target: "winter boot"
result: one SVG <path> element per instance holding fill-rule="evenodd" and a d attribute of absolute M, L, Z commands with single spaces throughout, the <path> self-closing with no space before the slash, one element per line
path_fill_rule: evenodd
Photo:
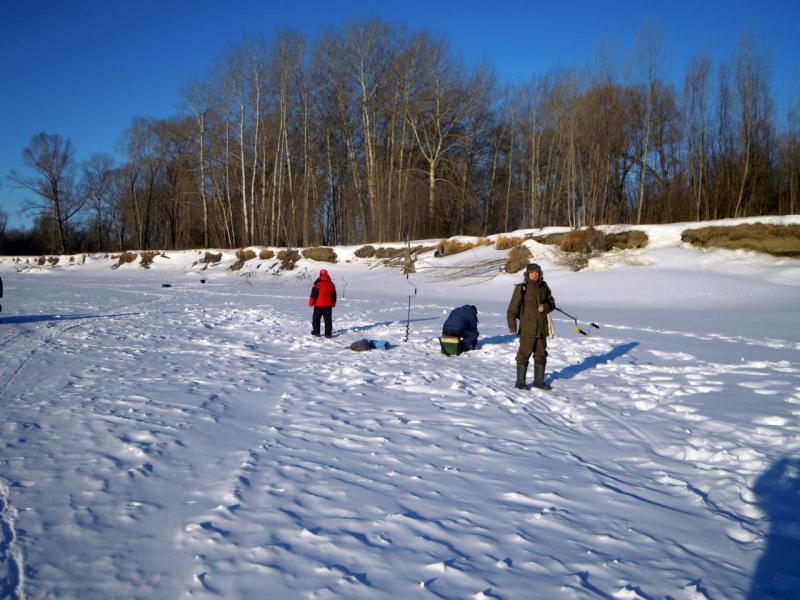
<path fill-rule="evenodd" d="M 528 368 L 528 364 L 517 364 L 516 379 L 515 387 L 519 389 L 528 389 L 526 382 L 527 372 Z"/>
<path fill-rule="evenodd" d="M 544 382 L 545 373 L 545 364 L 538 364 L 534 363 L 534 380 L 533 387 L 544 390 L 550 390 L 553 388 L 549 385 Z"/>

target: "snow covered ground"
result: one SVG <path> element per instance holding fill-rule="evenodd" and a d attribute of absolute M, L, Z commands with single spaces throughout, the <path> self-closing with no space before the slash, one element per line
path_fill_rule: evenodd
<path fill-rule="evenodd" d="M 549 343 L 548 392 L 513 389 L 516 340 L 507 334 L 505 310 L 518 275 L 455 277 L 505 255 L 489 247 L 441 259 L 423 257 L 410 281 L 417 287 L 405 344 L 408 284 L 399 271 L 358 260 L 331 265 L 302 260 L 297 271 L 276 276 L 250 263 L 240 272 L 227 271 L 225 263 L 200 272 L 196 252 L 170 253 L 147 271 L 131 264 L 112 271 L 107 260 L 17 273 L 7 259 L 0 267 L 5 286 L 0 344 L 0 598 L 524 598 L 715 599 L 800 597 L 800 262 L 751 253 L 684 249 L 667 227 L 649 230 L 653 247 L 596 260 L 578 274 L 555 266 L 546 247 L 533 246 L 560 307 L 600 326 L 585 337 L 572 333 L 571 322 L 556 315 L 558 337 Z M 464 303 L 478 306 L 482 349 L 452 359 L 439 354 L 436 338 L 448 311 Z M 309 274 L 327 266 L 340 292 L 331 341 L 310 337 Z M 390 341 L 393 348 L 356 354 L 346 347 L 363 337 Z"/>

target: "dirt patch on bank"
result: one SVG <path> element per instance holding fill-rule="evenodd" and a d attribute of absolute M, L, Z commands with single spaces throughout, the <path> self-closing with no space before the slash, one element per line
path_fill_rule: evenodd
<path fill-rule="evenodd" d="M 703 248 L 721 248 L 735 250 L 741 249 L 758 251 L 781 257 L 800 257 L 800 225 L 779 225 L 755 223 L 733 226 L 715 226 L 686 230 L 681 234 L 682 241 Z"/>

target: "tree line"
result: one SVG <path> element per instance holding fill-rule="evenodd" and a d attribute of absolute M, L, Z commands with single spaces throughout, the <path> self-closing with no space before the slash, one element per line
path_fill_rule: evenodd
<path fill-rule="evenodd" d="M 162 119 L 136 117 L 123 135 L 124 160 L 116 162 L 107 154 L 96 154 L 79 164 L 71 141 L 56 134 L 37 133 L 23 152 L 25 172 L 10 171 L 7 181 L 33 192 L 34 224 L 30 231 L 6 231 L 4 214 L 0 211 L 0 252 L 72 252 L 215 247 L 327 245 L 486 234 L 526 227 L 672 222 L 797 212 L 800 181 L 800 105 L 778 114 L 771 96 L 769 60 L 754 39 L 744 34 L 731 60 L 715 66 L 706 54 L 692 57 L 681 86 L 665 81 L 663 47 L 656 29 L 640 32 L 630 75 L 622 79 L 610 66 L 558 70 L 517 85 L 501 84 L 490 65 L 466 67 L 441 36 L 377 20 L 356 20 L 308 40 L 292 30 L 277 31 L 270 39 L 251 36 L 224 53 L 206 76 L 185 86 L 175 115 Z"/>

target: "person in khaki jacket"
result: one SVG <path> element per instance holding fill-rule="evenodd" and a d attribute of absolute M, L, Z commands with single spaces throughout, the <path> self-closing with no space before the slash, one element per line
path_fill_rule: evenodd
<path fill-rule="evenodd" d="M 526 380 L 529 360 L 533 353 L 534 358 L 534 387 L 545 390 L 552 389 L 544 380 L 547 354 L 546 341 L 549 331 L 547 315 L 556 308 L 556 304 L 549 287 L 543 278 L 541 267 L 537 264 L 531 263 L 526 268 L 523 282 L 516 285 L 507 312 L 508 327 L 512 335 L 519 335 L 520 341 L 519 350 L 516 355 L 517 371 L 515 387 L 521 389 L 527 389 Z"/>

